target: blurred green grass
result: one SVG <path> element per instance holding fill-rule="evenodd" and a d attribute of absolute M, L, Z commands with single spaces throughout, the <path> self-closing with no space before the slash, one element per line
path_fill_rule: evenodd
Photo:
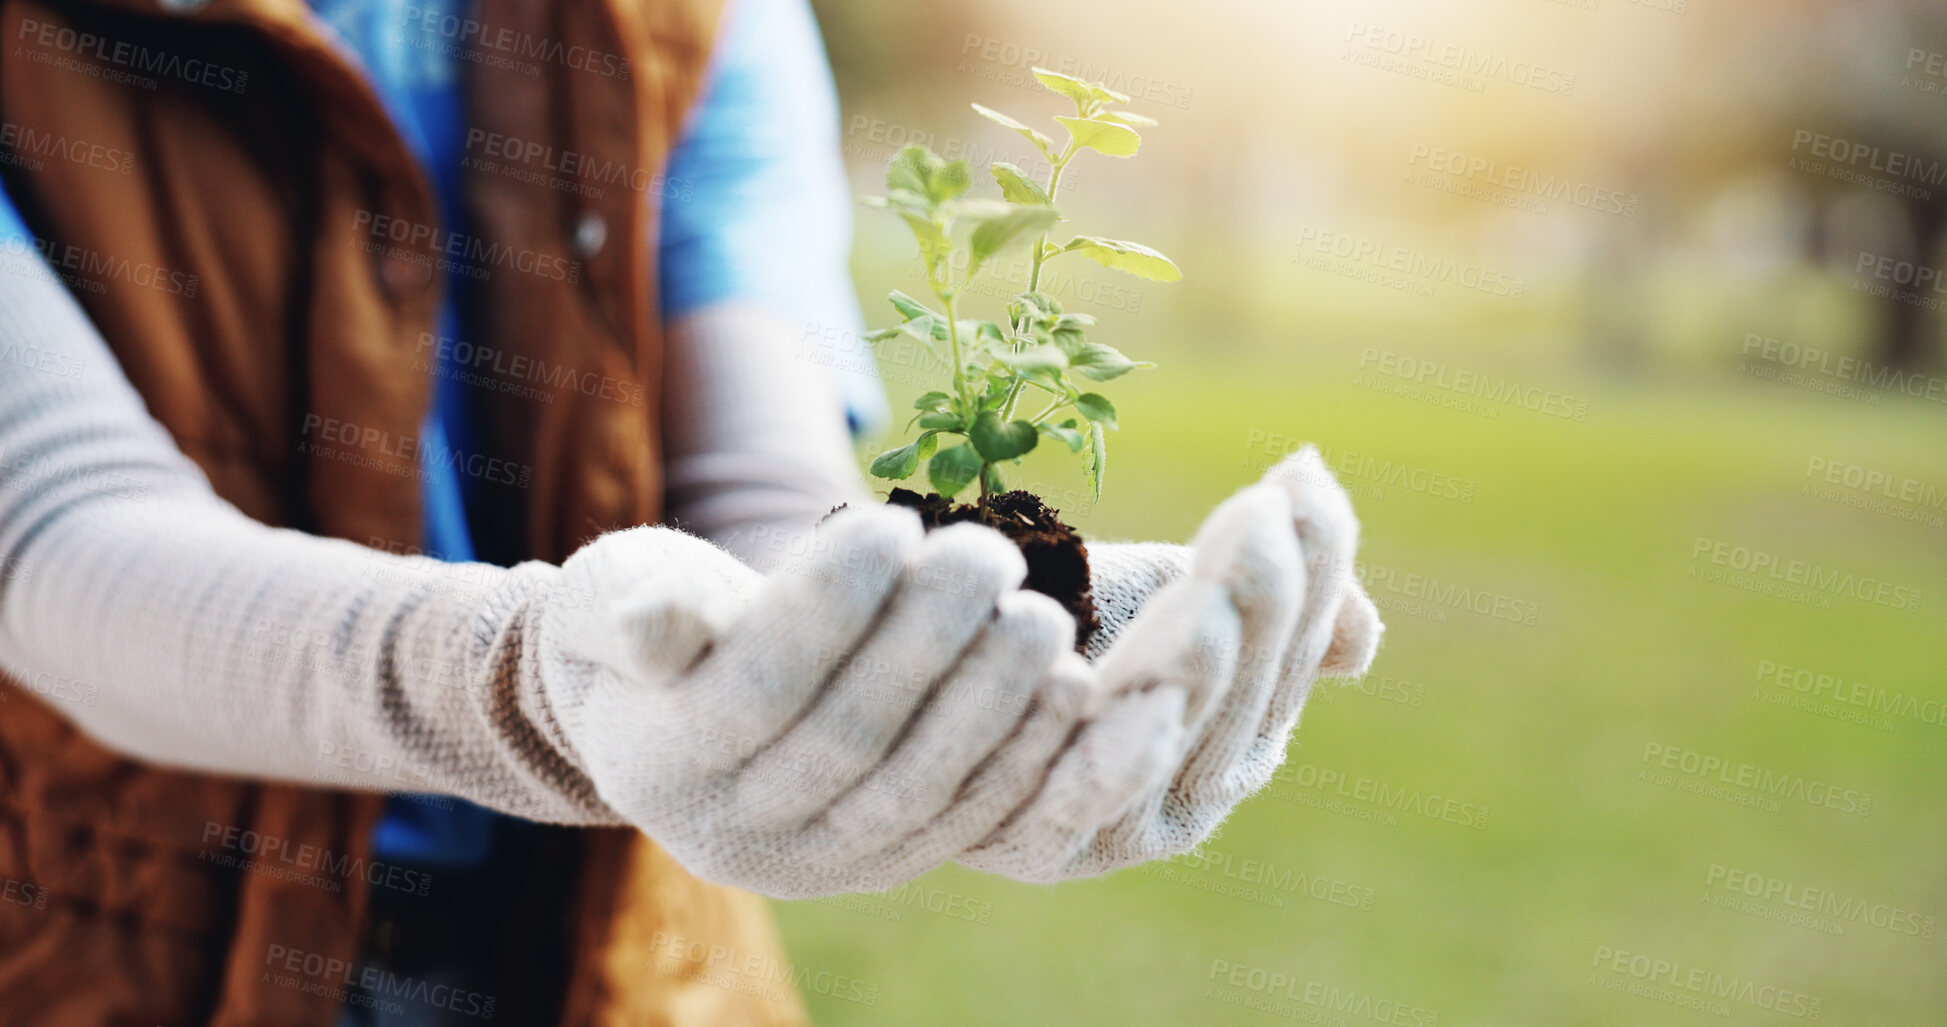
<path fill-rule="evenodd" d="M 1809 458 L 1840 459 L 1947 488 L 1947 422 L 1941 407 L 1888 394 L 1880 404 L 1826 397 L 1720 372 L 1618 382 L 1560 367 L 1509 372 L 1588 401 L 1581 423 L 1504 407 L 1490 419 L 1355 385 L 1356 349 L 1343 339 L 1300 360 L 1232 347 L 1213 357 L 1180 345 L 1154 353 L 1166 368 L 1113 383 L 1122 418 L 1102 504 L 1079 503 L 1080 469 L 1037 452 L 1023 473 L 1091 537 L 1186 539 L 1209 508 L 1251 479 L 1274 455 L 1256 442 L 1274 433 L 1471 482 L 1470 502 L 1346 476 L 1364 525 L 1363 562 L 1392 576 L 1374 585 L 1390 630 L 1370 680 L 1421 705 L 1321 684 L 1295 737 L 1290 763 L 1457 799 L 1488 810 L 1479 828 L 1401 812 L 1390 825 L 1293 800 L 1327 794 L 1290 781 L 1243 804 L 1207 850 L 1218 863 L 1180 862 L 1046 889 L 947 867 L 888 897 L 776 904 L 794 965 L 867 981 L 871 1004 L 805 989 L 816 1019 L 823 1024 L 1261 1024 L 1287 1018 L 1326 1023 L 1720 1023 L 1726 1017 L 1604 988 L 1597 950 L 1623 950 L 1819 998 L 1825 1023 L 1921 1024 L 1947 1020 L 1942 942 L 1850 922 L 1839 936 L 1708 904 L 1707 874 L 1722 865 L 1936 917 L 1947 910 L 1940 855 L 1947 850 L 1946 726 L 1897 717 L 1887 732 L 1753 699 L 1759 661 L 1804 666 L 1921 699 L 1947 700 L 1940 640 L 1947 636 L 1947 531 L 1805 495 Z M 1924 590 L 1918 614 L 1838 596 L 1826 610 L 1690 577 L 1710 566 L 1690 555 L 1700 535 Z M 1785 799 L 1775 813 L 1639 781 L 1652 742 L 1871 793 L 1865 817 Z M 1531 626 L 1451 607 L 1435 618 L 1400 604 L 1408 573 L 1535 605 Z M 1298 981 L 1282 1013 L 1226 1002 L 1220 960 Z M 1732 1023 L 1792 1020 L 1746 999 L 1727 1001 Z M 1256 897 L 1223 893 L 1243 877 L 1258 881 Z"/>

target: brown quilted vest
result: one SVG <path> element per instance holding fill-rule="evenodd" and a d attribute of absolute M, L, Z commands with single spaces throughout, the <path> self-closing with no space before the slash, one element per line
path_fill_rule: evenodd
<path fill-rule="evenodd" d="M 661 501 L 658 407 L 662 332 L 653 285 L 661 168 L 700 87 L 722 0 L 481 0 L 476 21 L 433 28 L 469 73 L 468 236 L 438 225 L 430 186 L 361 73 L 328 43 L 301 0 L 0 0 L 0 174 L 45 255 L 97 324 L 151 410 L 225 498 L 261 521 L 396 549 L 421 539 L 418 437 L 444 345 L 475 380 L 482 431 L 474 452 L 455 455 L 484 491 L 475 533 L 484 560 L 560 559 L 600 531 L 657 520 Z M 357 942 L 371 889 L 400 885 L 368 858 L 381 796 L 263 784 L 143 766 L 82 737 L 53 709 L 94 695 L 85 684 L 0 680 L 0 1024 L 329 1027 L 360 968 Z M 757 897 L 697 881 L 636 832 L 549 830 L 524 881 L 505 892 L 503 986 L 490 995 L 452 995 L 410 980 L 385 982 L 378 994 L 457 1008 L 498 1022 L 582 1025 L 800 1023 L 804 1018 L 767 909 Z M 458 262 L 476 288 L 477 339 L 436 339 L 442 261 Z M 542 965 L 558 966 L 552 989 L 530 984 Z"/>

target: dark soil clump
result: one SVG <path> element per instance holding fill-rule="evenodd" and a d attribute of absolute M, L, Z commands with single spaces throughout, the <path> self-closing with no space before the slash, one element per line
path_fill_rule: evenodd
<path fill-rule="evenodd" d="M 1035 494 L 1022 490 L 993 494 L 977 505 L 955 504 L 934 492 L 923 496 L 909 489 L 893 488 L 886 502 L 916 510 L 928 530 L 955 523 L 974 522 L 996 529 L 1016 544 L 1028 565 L 1025 587 L 1053 598 L 1074 617 L 1077 627 L 1077 652 L 1085 651 L 1086 643 L 1100 626 L 1092 596 L 1087 549 L 1082 538 Z"/>

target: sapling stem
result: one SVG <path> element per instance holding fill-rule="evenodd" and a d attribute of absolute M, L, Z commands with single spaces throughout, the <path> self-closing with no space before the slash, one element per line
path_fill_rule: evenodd
<path fill-rule="evenodd" d="M 1063 398 L 1059 397 L 1039 414 L 1034 417 L 1030 423 L 1038 425 L 1057 410 L 1066 405 L 1067 401 Z"/>
<path fill-rule="evenodd" d="M 1051 163 L 1051 173 L 1046 189 L 1051 206 L 1057 198 L 1061 176 L 1068 162 L 1073 159 L 1076 149 L 1072 136 L 1061 157 Z M 1045 251 L 1047 234 L 1043 233 L 1037 240 L 1032 257 L 1031 270 L 1028 286 L 1029 292 L 1037 291 L 1042 267 L 1046 258 Z"/>
<path fill-rule="evenodd" d="M 1077 149 L 1072 134 L 1060 158 L 1051 160 L 1050 175 L 1046 190 L 1051 206 L 1057 197 L 1061 176 L 1068 162 L 1073 159 Z M 1034 242 L 1028 292 L 1037 292 L 1042 268 L 1044 262 L 1047 236 L 1045 232 Z M 1002 420 L 1012 419 L 1025 379 L 1016 379 L 1010 386 L 1008 395 L 1002 410 Z M 1015 325 L 1017 336 L 1021 330 L 1021 326 Z"/>
<path fill-rule="evenodd" d="M 957 327 L 958 321 L 955 306 L 955 297 L 952 291 L 936 291 L 936 295 L 942 303 L 946 319 L 950 354 L 953 365 L 952 372 L 955 393 L 965 408 L 970 410 L 972 406 L 965 382 L 965 366 L 962 358 Z"/>

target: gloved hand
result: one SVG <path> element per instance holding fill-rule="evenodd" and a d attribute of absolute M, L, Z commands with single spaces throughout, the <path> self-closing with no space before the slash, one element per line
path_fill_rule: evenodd
<path fill-rule="evenodd" d="M 1017 549 L 991 530 L 963 524 L 924 535 L 910 510 L 852 507 L 829 518 L 799 561 L 762 579 L 710 544 L 669 529 L 639 528 L 602 537 L 564 564 L 563 593 L 586 601 L 548 603 L 536 658 L 560 739 L 602 800 L 699 876 L 785 898 L 885 889 L 955 857 L 984 838 L 1037 794 L 1053 795 L 1064 819 L 1035 843 L 1072 850 L 1164 779 L 1182 745 L 1184 691 L 1164 685 L 1106 705 L 1093 668 L 1073 653 L 1073 622 L 1051 599 L 1017 589 L 1026 571 Z"/>
<path fill-rule="evenodd" d="M 1093 663 L 1101 660 L 1156 591 L 1189 573 L 1194 551 L 1191 546 L 1156 542 L 1091 542 L 1088 547 L 1092 591 L 1100 626 L 1087 642 L 1084 655 Z M 1372 654 L 1368 651 L 1363 662 L 1353 659 L 1359 652 L 1348 635 L 1343 646 L 1336 646 L 1320 671 L 1323 676 L 1357 677 L 1363 674 Z M 1314 478 L 1325 486 L 1337 488 L 1335 476 L 1319 461 L 1296 464 L 1303 451 L 1284 461 L 1293 466 L 1291 473 Z M 1362 588 L 1354 582 L 1352 586 L 1369 607 Z M 1356 621 L 1347 622 L 1348 631 L 1359 626 Z"/>
<path fill-rule="evenodd" d="M 1374 606 L 1353 577 L 1358 528 L 1348 497 L 1314 450 L 1306 446 L 1212 512 L 1189 549 L 1151 545 L 1089 547 L 1105 627 L 1098 668 L 1111 696 L 1180 689 L 1188 696 L 1182 748 L 1173 754 L 1174 772 L 1116 820 L 1071 848 L 1060 844 L 1073 834 L 1065 805 L 1075 800 L 1049 790 L 960 859 L 969 866 L 1026 880 L 1047 881 L 1094 874 L 1191 850 L 1207 838 L 1238 803 L 1267 784 L 1285 756 L 1287 744 L 1313 680 L 1320 675 L 1358 676 L 1369 666 L 1383 629 Z"/>
<path fill-rule="evenodd" d="M 1091 663 L 1097 663 L 1106 655 L 1151 597 L 1164 586 L 1186 575 L 1192 564 L 1193 549 L 1186 545 L 1152 542 L 1094 542 L 1087 544 L 1092 594 L 1100 627 L 1087 640 L 1084 653 Z"/>

